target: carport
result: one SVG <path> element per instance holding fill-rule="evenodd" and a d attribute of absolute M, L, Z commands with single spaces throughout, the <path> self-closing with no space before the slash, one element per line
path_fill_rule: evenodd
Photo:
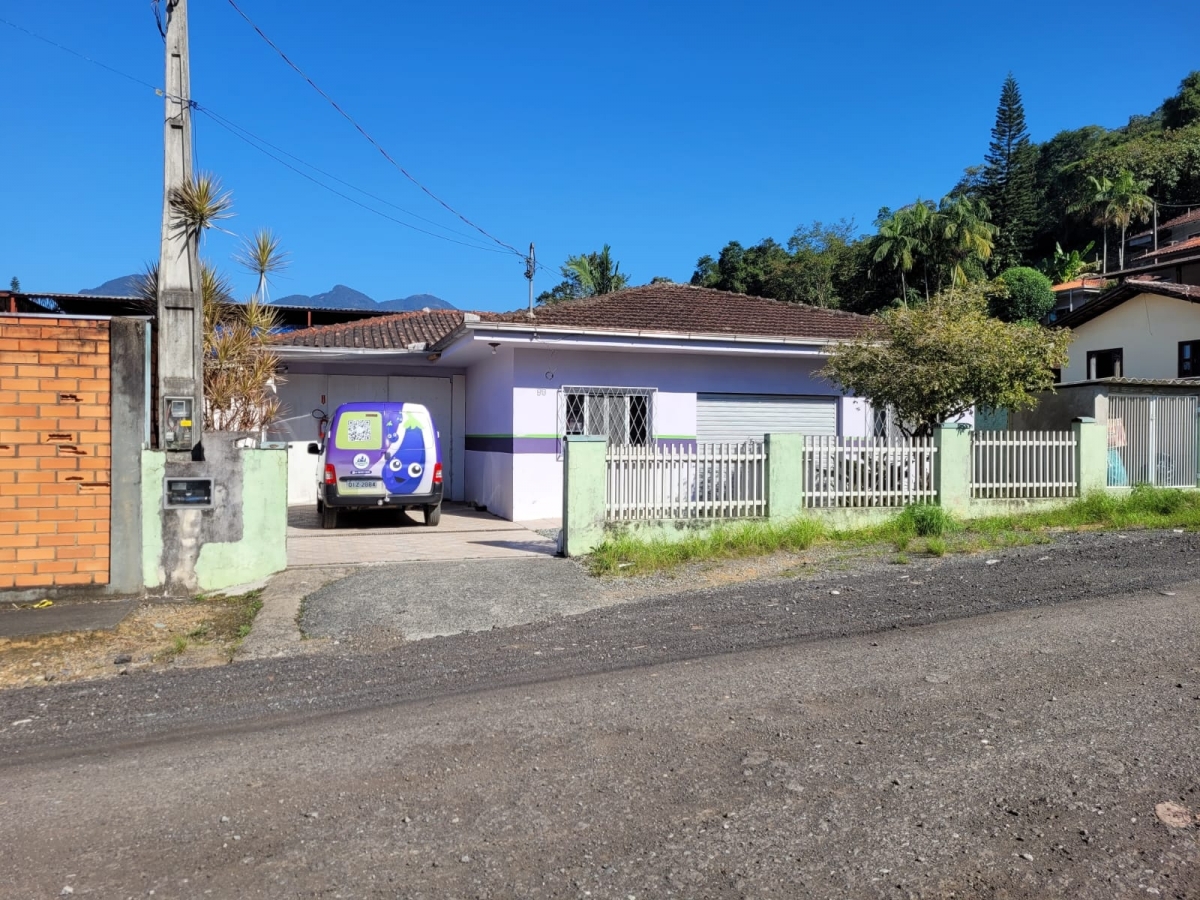
<path fill-rule="evenodd" d="M 288 567 L 341 566 L 418 561 L 454 561 L 555 556 L 558 543 L 528 527 L 458 504 L 446 503 L 439 527 L 426 527 L 416 518 L 392 510 L 352 513 L 345 516 L 336 530 L 321 529 L 315 505 L 289 507 L 288 544 Z"/>

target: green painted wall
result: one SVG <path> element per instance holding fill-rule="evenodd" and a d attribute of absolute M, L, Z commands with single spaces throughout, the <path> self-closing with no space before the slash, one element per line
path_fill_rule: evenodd
<path fill-rule="evenodd" d="M 164 546 L 163 541 L 163 489 L 166 467 L 166 454 L 162 452 L 143 450 L 141 454 L 142 481 L 141 479 L 143 537 L 142 541 L 143 577 L 145 589 L 155 589 L 161 587 L 165 580 L 163 565 Z"/>
<path fill-rule="evenodd" d="M 203 591 L 214 591 L 259 580 L 287 568 L 287 453 L 283 450 L 256 450 L 241 451 L 243 471 L 242 496 L 243 535 L 240 541 L 224 543 L 206 543 L 201 547 L 195 568 L 198 586 Z"/>
<path fill-rule="evenodd" d="M 568 436 L 564 442 L 563 484 L 562 551 L 566 556 L 579 556 L 588 553 L 603 542 L 605 536 L 606 438 L 591 436 Z"/>

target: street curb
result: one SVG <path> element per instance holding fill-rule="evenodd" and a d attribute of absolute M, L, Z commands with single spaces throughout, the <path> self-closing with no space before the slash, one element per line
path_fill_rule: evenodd
<path fill-rule="evenodd" d="M 280 657 L 304 652 L 309 642 L 304 640 L 298 620 L 304 598 L 330 583 L 346 577 L 356 570 L 350 567 L 329 567 L 319 568 L 303 567 L 289 569 L 271 578 L 264 589 L 261 599 L 262 607 L 255 619 L 250 632 L 234 654 L 234 661 Z"/>

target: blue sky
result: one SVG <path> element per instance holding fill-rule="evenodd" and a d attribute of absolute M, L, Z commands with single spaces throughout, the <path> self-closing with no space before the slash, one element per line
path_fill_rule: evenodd
<path fill-rule="evenodd" d="M 1104 2 L 1057 4 L 837 4 L 680 2 L 376 4 L 239 0 L 241 7 L 420 180 L 483 228 L 522 250 L 536 240 L 539 260 L 556 269 L 566 256 L 608 244 L 637 284 L 659 274 L 686 281 L 697 258 L 735 239 L 750 244 L 770 235 L 783 242 L 800 223 L 846 217 L 867 229 L 879 207 L 942 193 L 984 155 L 1002 80 L 1011 68 L 1020 83 L 1034 140 L 1086 124 L 1119 125 L 1172 95 L 1189 68 L 1183 53 L 1128 54 L 1106 70 L 1102 24 L 1129 20 L 1129 5 Z M 0 56 L 5 62 L 0 276 L 19 275 L 25 290 L 75 291 L 133 271 L 157 254 L 161 193 L 161 100 L 149 91 L 0 24 Z M 507 309 L 524 305 L 527 288 L 520 259 L 447 243 L 386 221 L 312 185 L 199 115 L 197 122 L 198 164 L 219 174 L 237 202 L 232 231 L 274 227 L 293 257 L 273 294 L 318 293 L 340 281 L 382 300 L 428 291 L 464 308 Z M 202 105 L 326 171 L 481 243 L 489 244 L 410 184 L 271 51 L 223 0 L 191 0 L 193 97 Z M 0 1 L 0 16 L 158 86 L 162 80 L 162 46 L 148 2 L 32 4 Z M 1179 36 L 1200 34 L 1200 7 L 1147 3 L 1139 11 Z M 213 234 L 203 252 L 232 271 L 233 237 Z M 381 206 L 420 228 L 446 232 Z M 541 271 L 536 288 L 549 288 L 556 279 Z"/>

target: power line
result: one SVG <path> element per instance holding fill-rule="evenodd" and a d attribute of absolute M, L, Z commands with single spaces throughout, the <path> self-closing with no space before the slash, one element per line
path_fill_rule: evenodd
<path fill-rule="evenodd" d="M 499 245 L 523 259 L 527 256 L 511 245 L 494 236 L 459 212 L 418 180 L 394 159 L 381 144 L 374 139 L 362 126 L 293 61 L 287 55 L 238 5 L 236 0 L 227 1 L 239 15 L 281 58 L 286 64 L 298 74 L 373 146 L 406 178 L 439 204 L 472 228 Z"/>
<path fill-rule="evenodd" d="M 511 249 L 494 248 L 451 238 L 410 224 L 363 203 L 333 188 L 264 149 L 268 147 L 347 187 L 401 212 L 461 237 L 469 236 L 412 212 L 350 183 L 280 148 L 193 100 L 174 97 L 178 102 L 187 102 L 192 109 L 207 116 L 224 129 L 287 168 L 345 200 L 394 223 L 426 235 L 470 248 L 487 252 L 508 253 Z M 163 89 L 4 19 L 0 17 L 0 22 L 35 39 L 150 90 L 160 97 L 168 96 Z"/>
<path fill-rule="evenodd" d="M 237 136 L 244 135 L 263 145 L 340 184 L 409 216 L 461 237 L 472 238 L 473 236 L 455 230 L 435 221 L 415 213 L 349 182 L 297 156 L 207 108 L 202 108 L 206 115 L 236 132 L 241 132 Z"/>
<path fill-rule="evenodd" d="M 0 18 L 0 22 L 39 41 L 54 47 L 80 59 L 90 63 L 137 84 L 157 92 L 161 95 L 165 92 L 156 86 L 137 77 L 121 71 L 43 36 L 35 33 L 6 19 Z"/>
<path fill-rule="evenodd" d="M 238 127 L 228 124 L 205 107 L 197 105 L 197 110 L 212 119 L 215 123 L 246 143 L 295 173 L 341 198 L 383 218 L 414 231 L 456 244 L 485 252 L 500 253 L 507 255 L 508 251 L 459 240 L 420 228 L 389 215 L 354 198 L 332 187 L 300 169 L 256 143 L 251 133 L 239 133 Z M 356 190 L 361 190 L 351 185 L 346 185 Z M 363 191 L 368 196 L 375 196 Z"/>

